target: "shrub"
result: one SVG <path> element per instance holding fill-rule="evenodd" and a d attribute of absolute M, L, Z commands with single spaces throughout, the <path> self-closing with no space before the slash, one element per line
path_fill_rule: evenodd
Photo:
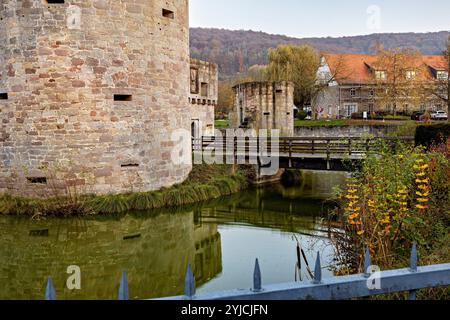
<path fill-rule="evenodd" d="M 297 115 L 297 119 L 301 120 L 305 120 L 308 115 L 309 114 L 305 111 L 303 110 L 299 110 L 301 111 L 298 111 Z"/>
<path fill-rule="evenodd" d="M 417 127 L 416 133 L 415 137 L 416 145 L 420 145 L 426 147 L 428 150 L 431 146 L 440 144 L 446 141 L 450 136 L 450 124 L 446 123 L 431 125 L 424 125 Z"/>
<path fill-rule="evenodd" d="M 437 152 L 424 153 L 421 147 L 414 148 L 399 143 L 394 153 L 387 145 L 381 144 L 383 152 L 368 155 L 359 171 L 353 174 L 346 187 L 340 194 L 340 208 L 336 213 L 342 224 L 345 235 L 335 235 L 338 265 L 345 266 L 349 272 L 362 271 L 363 259 L 362 253 L 366 247 L 370 249 L 374 264 L 384 268 L 398 267 L 407 263 L 412 242 L 417 242 L 423 256 L 428 256 L 438 249 L 440 241 L 448 232 L 448 214 L 449 206 L 448 197 L 450 190 L 450 163 L 444 154 Z"/>

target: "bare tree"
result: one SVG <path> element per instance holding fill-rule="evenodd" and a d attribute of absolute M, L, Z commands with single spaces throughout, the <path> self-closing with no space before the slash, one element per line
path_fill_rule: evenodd
<path fill-rule="evenodd" d="M 431 88 L 431 94 L 443 101 L 445 103 L 447 111 L 447 116 L 450 111 L 450 36 L 447 43 L 447 49 L 443 52 L 446 62 L 446 77 L 437 77 L 436 82 Z M 450 121 L 450 116 L 447 120 Z"/>
<path fill-rule="evenodd" d="M 421 96 L 421 87 L 422 71 L 421 64 L 422 58 L 419 52 L 409 49 L 397 49 L 379 50 L 377 60 L 372 66 L 375 78 L 376 88 L 376 92 L 379 103 L 385 106 L 391 106 L 394 115 L 396 115 L 400 106 L 406 104 L 417 104 Z"/>
<path fill-rule="evenodd" d="M 313 106 L 315 106 L 313 112 L 315 120 L 318 116 L 319 112 L 320 111 L 316 109 L 319 108 L 317 101 L 320 95 L 326 91 L 330 86 L 337 85 L 342 81 L 344 81 L 350 77 L 352 71 L 347 64 L 345 57 L 346 56 L 342 54 L 336 55 L 338 56 L 330 61 L 325 60 L 327 55 L 321 54 L 322 58 L 321 65 L 316 74 L 315 85 L 311 89 L 310 97 Z"/>

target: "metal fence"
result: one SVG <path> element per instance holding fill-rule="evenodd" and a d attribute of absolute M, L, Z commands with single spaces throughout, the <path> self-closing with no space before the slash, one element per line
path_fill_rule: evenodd
<path fill-rule="evenodd" d="M 322 268 L 320 260 L 320 253 L 318 253 L 314 272 L 314 279 L 309 283 L 300 283 L 296 282 L 281 284 L 263 285 L 261 269 L 258 259 L 256 259 L 253 277 L 253 289 L 241 289 L 196 295 L 195 279 L 190 263 L 188 266 L 185 278 L 185 291 L 183 296 L 170 297 L 157 300 L 343 300 L 403 292 L 409 292 L 409 299 L 416 300 L 416 290 L 450 285 L 450 263 L 446 264 L 417 267 L 417 249 L 415 243 L 412 248 L 409 268 L 372 273 L 371 259 L 369 249 L 365 251 L 364 274 L 328 278 L 322 280 Z M 129 300 L 129 290 L 126 272 L 123 272 L 118 291 L 118 300 Z M 56 294 L 51 277 L 49 277 L 45 295 L 45 300 L 56 300 Z"/>

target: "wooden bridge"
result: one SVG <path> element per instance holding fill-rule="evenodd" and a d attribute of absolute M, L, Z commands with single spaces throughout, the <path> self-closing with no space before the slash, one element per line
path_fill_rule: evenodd
<path fill-rule="evenodd" d="M 380 140 L 385 141 L 388 146 L 394 148 L 398 142 L 410 144 L 414 143 L 414 137 L 400 137 L 358 138 L 351 138 L 328 137 L 323 138 L 307 137 L 280 137 L 275 139 L 252 137 L 235 137 L 231 138 L 211 137 L 202 137 L 191 141 L 195 164 L 206 162 L 204 156 L 211 156 L 227 164 L 256 164 L 262 167 L 270 165 L 270 159 L 275 157 L 279 162 L 279 168 L 289 168 L 319 170 L 345 171 L 349 168 L 343 163 L 344 159 L 351 165 L 363 159 L 368 152 L 380 152 Z"/>

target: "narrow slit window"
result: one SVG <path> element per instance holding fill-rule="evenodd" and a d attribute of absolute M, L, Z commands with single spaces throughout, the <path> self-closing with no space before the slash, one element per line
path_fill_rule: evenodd
<path fill-rule="evenodd" d="M 0 100 L 8 100 L 8 93 L 0 93 Z"/>
<path fill-rule="evenodd" d="M 206 96 L 208 95 L 208 83 L 206 83 L 202 82 L 201 85 L 201 95 L 205 97 Z"/>
<path fill-rule="evenodd" d="M 174 12 L 170 10 L 166 9 L 162 9 L 162 13 L 163 17 L 167 18 L 174 19 Z"/>
<path fill-rule="evenodd" d="M 47 0 L 45 1 L 49 4 L 64 4 L 65 2 L 65 0 Z"/>
<path fill-rule="evenodd" d="M 47 184 L 47 178 L 45 177 L 28 177 L 27 179 L 29 183 L 34 184 Z"/>
<path fill-rule="evenodd" d="M 135 163 L 129 163 L 125 164 L 122 164 L 121 166 L 122 168 L 126 168 L 139 167 L 139 164 Z"/>
<path fill-rule="evenodd" d="M 132 101 L 132 95 L 119 94 L 115 94 L 117 95 L 114 95 L 114 101 Z"/>

